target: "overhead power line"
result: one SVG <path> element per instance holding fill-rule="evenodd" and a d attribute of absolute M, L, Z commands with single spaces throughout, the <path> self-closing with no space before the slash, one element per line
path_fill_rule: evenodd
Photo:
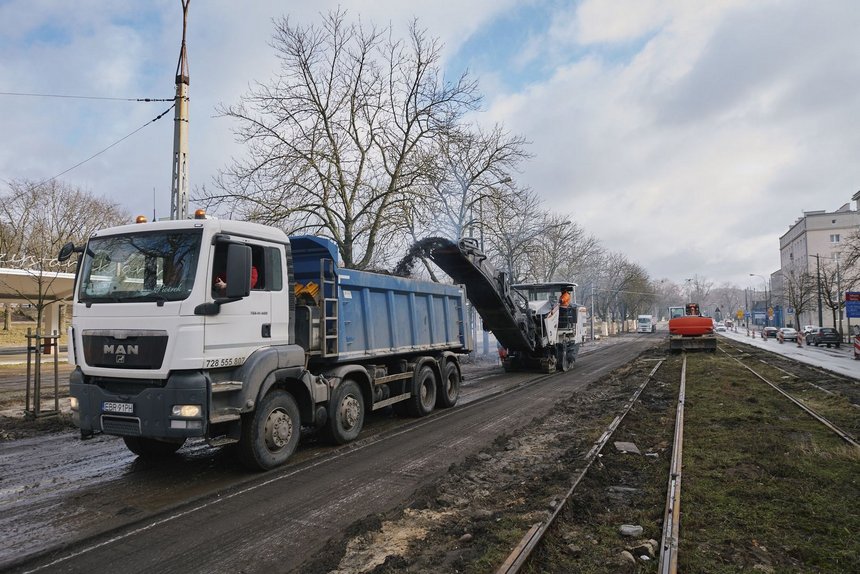
<path fill-rule="evenodd" d="M 67 173 L 100 155 L 143 129 L 152 123 L 153 123 L 160 119 L 173 109 L 175 104 L 168 108 L 163 112 L 151 120 L 120 139 L 111 144 L 105 148 L 62 172 L 55 175 L 40 182 L 39 182 L 38 186 L 57 178 Z"/>
<path fill-rule="evenodd" d="M 0 95 L 5 96 L 38 97 L 73 99 L 104 100 L 140 102 L 163 102 L 174 101 L 174 98 L 127 98 L 107 97 L 95 96 L 73 95 L 54 94 L 34 93 L 4 92 L 0 92 Z"/>

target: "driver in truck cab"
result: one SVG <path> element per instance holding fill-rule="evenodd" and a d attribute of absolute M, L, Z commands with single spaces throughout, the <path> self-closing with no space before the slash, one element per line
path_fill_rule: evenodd
<path fill-rule="evenodd" d="M 222 297 L 226 292 L 226 263 L 227 257 L 226 250 L 226 246 L 217 246 L 214 258 L 214 273 L 212 293 L 214 297 Z M 256 289 L 259 277 L 258 270 L 258 263 L 262 254 L 254 252 L 252 248 L 252 256 L 253 260 L 251 268 L 250 279 L 250 285 L 251 289 Z"/>

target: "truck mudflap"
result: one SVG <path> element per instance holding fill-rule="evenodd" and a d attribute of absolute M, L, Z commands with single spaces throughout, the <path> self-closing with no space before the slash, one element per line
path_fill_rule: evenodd
<path fill-rule="evenodd" d="M 164 386 L 156 386 L 140 380 L 139 388 L 133 388 L 136 382 L 127 380 L 113 383 L 109 379 L 97 384 L 87 382 L 79 367 L 70 376 L 70 395 L 78 400 L 78 411 L 73 416 L 84 437 L 99 433 L 123 436 L 131 436 L 168 439 L 177 439 L 205 436 L 207 424 L 207 376 L 200 371 L 172 373 Z M 200 405 L 199 416 L 179 416 L 172 414 L 175 405 Z"/>

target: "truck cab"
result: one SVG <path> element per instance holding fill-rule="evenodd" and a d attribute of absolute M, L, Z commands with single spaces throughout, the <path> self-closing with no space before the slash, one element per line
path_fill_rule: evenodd
<path fill-rule="evenodd" d="M 466 329 L 464 288 L 338 268 L 335 244 L 324 238 L 305 236 L 291 238 L 278 229 L 252 223 L 202 218 L 133 224 L 97 231 L 83 247 L 65 246 L 59 258 L 80 254 L 74 293 L 74 316 L 69 335 L 69 360 L 77 366 L 69 378 L 73 418 L 85 439 L 99 433 L 120 435 L 129 449 L 141 456 L 171 454 L 189 438 L 199 437 L 214 445 L 237 443 L 240 460 L 251 468 L 266 469 L 284 463 L 298 445 L 301 427 L 316 427 L 341 445 L 358 437 L 366 412 L 402 402 L 413 416 L 426 416 L 437 404 L 446 408 L 456 404 L 461 376 L 457 355 L 472 348 Z"/>

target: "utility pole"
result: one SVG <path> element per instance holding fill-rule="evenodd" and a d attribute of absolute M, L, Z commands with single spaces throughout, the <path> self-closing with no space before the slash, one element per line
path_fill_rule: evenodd
<path fill-rule="evenodd" d="M 818 327 L 823 326 L 823 319 L 822 296 L 821 282 L 820 265 L 820 258 L 818 253 L 815 256 L 817 263 L 817 288 L 818 310 Z"/>
<path fill-rule="evenodd" d="M 174 137 L 172 176 L 171 197 L 171 219 L 187 219 L 189 207 L 188 188 L 188 92 L 190 80 L 186 49 L 187 14 L 190 0 L 180 0 L 183 10 L 183 27 L 181 47 L 175 78 L 176 84 L 175 100 Z"/>

